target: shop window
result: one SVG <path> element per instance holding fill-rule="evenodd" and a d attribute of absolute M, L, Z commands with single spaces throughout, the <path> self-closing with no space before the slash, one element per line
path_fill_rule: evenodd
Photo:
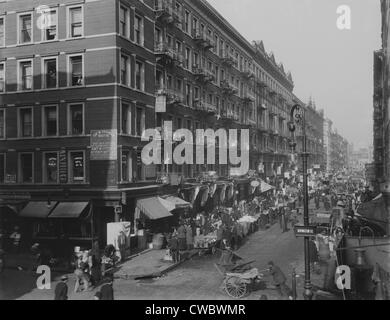
<path fill-rule="evenodd" d="M 44 177 L 44 182 L 49 184 L 53 184 L 58 183 L 58 153 L 56 152 L 47 152 L 49 153 L 44 153 L 44 171 L 43 169 Z"/>
<path fill-rule="evenodd" d="M 83 151 L 77 151 L 73 152 L 70 152 L 70 173 L 71 181 L 73 182 L 77 182 L 81 183 L 85 182 L 85 155 Z"/>
<path fill-rule="evenodd" d="M 19 175 L 20 179 L 19 179 L 21 183 L 33 183 L 33 154 L 31 153 L 21 153 L 19 159 Z"/>

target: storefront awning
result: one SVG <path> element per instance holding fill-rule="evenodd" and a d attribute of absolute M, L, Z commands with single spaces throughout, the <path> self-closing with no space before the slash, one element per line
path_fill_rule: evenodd
<path fill-rule="evenodd" d="M 58 204 L 58 205 L 53 211 L 50 215 L 49 218 L 79 218 L 82 213 L 89 203 L 87 202 L 62 202 Z"/>
<path fill-rule="evenodd" d="M 145 214 L 148 218 L 152 220 L 156 220 L 172 216 L 169 209 L 165 206 L 170 204 L 165 204 L 166 200 L 156 197 L 150 197 L 152 198 L 138 199 L 137 201 L 137 205 L 136 203 L 137 208 Z"/>
<path fill-rule="evenodd" d="M 175 206 L 175 209 L 187 208 L 190 207 L 190 203 L 178 197 L 172 196 L 170 196 L 163 199 L 171 203 Z"/>
<path fill-rule="evenodd" d="M 58 202 L 50 202 L 52 203 L 44 202 L 29 202 L 25 208 L 20 211 L 19 215 L 20 217 L 27 218 L 47 218 L 52 211 L 56 206 Z"/>
<path fill-rule="evenodd" d="M 263 181 L 261 181 L 260 190 L 261 193 L 264 193 L 273 189 L 274 189 L 276 188 L 272 186 Z"/>

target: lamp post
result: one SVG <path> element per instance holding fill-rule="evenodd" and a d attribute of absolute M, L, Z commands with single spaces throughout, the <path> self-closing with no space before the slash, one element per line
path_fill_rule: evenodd
<path fill-rule="evenodd" d="M 297 104 L 292 107 L 290 117 L 290 121 L 288 125 L 289 130 L 292 134 L 292 141 L 290 145 L 294 153 L 296 147 L 295 136 L 294 134 L 297 126 L 300 126 L 302 130 L 302 152 L 301 154 L 302 158 L 303 180 L 304 206 L 304 225 L 305 227 L 309 226 L 309 206 L 308 183 L 308 160 L 309 154 L 307 151 L 305 110 L 299 105 Z M 309 244 L 310 238 L 305 236 L 304 241 L 305 272 L 304 299 L 307 300 L 311 300 L 313 296 L 310 274 L 310 267 Z"/>

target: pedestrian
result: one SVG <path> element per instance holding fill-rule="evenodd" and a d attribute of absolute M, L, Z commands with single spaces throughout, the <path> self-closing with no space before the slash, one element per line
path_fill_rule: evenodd
<path fill-rule="evenodd" d="M 65 274 L 61 277 L 61 281 L 56 285 L 55 290 L 55 295 L 54 300 L 68 300 L 68 288 L 67 281 L 68 283 L 68 278 Z"/>
<path fill-rule="evenodd" d="M 310 239 L 309 244 L 309 254 L 311 271 L 314 272 L 315 270 L 318 274 L 318 265 L 319 261 L 318 250 L 315 241 L 312 239 Z"/>
<path fill-rule="evenodd" d="M 113 282 L 114 278 L 113 275 L 109 275 L 106 279 L 107 283 L 106 283 L 101 287 L 100 292 L 100 300 L 114 300 Z"/>
<path fill-rule="evenodd" d="M 16 226 L 14 227 L 14 231 L 9 237 L 12 241 L 12 246 L 13 250 L 11 250 L 15 253 L 19 253 L 19 249 L 21 238 L 21 233 L 19 232 L 19 228 L 20 227 Z"/>
<path fill-rule="evenodd" d="M 179 251 L 179 246 L 177 236 L 174 232 L 169 240 L 168 244 L 171 256 L 172 256 L 173 263 L 175 263 L 179 262 L 180 258 Z"/>
<path fill-rule="evenodd" d="M 194 246 L 193 243 L 194 242 L 193 235 L 193 230 L 189 222 L 186 225 L 186 240 L 187 248 L 188 250 L 192 250 Z"/>
<path fill-rule="evenodd" d="M 273 261 L 270 261 L 268 264 L 269 270 L 271 275 L 273 276 L 273 280 L 276 287 L 279 293 L 282 297 L 286 295 L 290 300 L 293 300 L 292 294 L 291 290 L 286 283 L 287 279 L 286 277 L 280 268 L 276 265 L 275 265 Z"/>
<path fill-rule="evenodd" d="M 177 230 L 177 235 L 179 246 L 179 251 L 183 251 L 187 250 L 186 237 L 186 227 L 185 227 L 183 222 L 181 222 L 179 227 Z"/>
<path fill-rule="evenodd" d="M 76 279 L 75 284 L 74 291 L 76 294 L 79 290 L 81 282 L 82 283 L 84 288 L 83 291 L 87 291 L 89 288 L 89 279 L 88 275 L 85 271 L 87 270 L 88 266 L 84 261 L 83 263 L 83 256 L 79 256 L 77 261 L 76 263 L 76 267 L 75 271 Z"/>

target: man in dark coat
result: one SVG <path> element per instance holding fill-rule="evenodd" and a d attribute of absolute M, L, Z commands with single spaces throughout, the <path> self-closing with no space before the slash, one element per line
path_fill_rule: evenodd
<path fill-rule="evenodd" d="M 291 300 L 292 300 L 292 296 L 291 289 L 286 285 L 287 278 L 279 267 L 275 265 L 273 261 L 270 261 L 268 264 L 270 273 L 273 277 L 274 282 L 277 289 L 279 293 L 282 297 L 285 295 Z"/>
<path fill-rule="evenodd" d="M 67 285 L 68 277 L 65 275 L 61 277 L 61 282 L 58 283 L 55 288 L 55 296 L 54 300 L 68 300 L 68 295 L 67 297 L 68 291 L 68 287 Z"/>
<path fill-rule="evenodd" d="M 100 290 L 100 296 L 101 296 L 100 300 L 114 300 L 113 283 L 113 275 L 111 275 L 107 278 L 108 282 L 103 285 Z"/>

